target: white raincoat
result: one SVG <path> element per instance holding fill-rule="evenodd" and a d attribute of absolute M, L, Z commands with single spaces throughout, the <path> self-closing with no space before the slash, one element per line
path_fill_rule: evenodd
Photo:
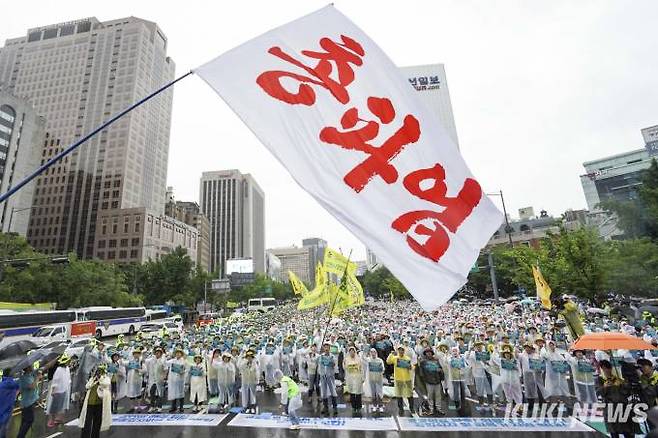
<path fill-rule="evenodd" d="M 126 381 L 127 387 L 126 396 L 129 398 L 137 398 L 142 396 L 142 385 L 143 375 L 145 372 L 144 366 L 141 358 L 137 360 L 134 357 L 129 360 L 124 362 L 127 371 L 126 374 Z"/>
<path fill-rule="evenodd" d="M 110 379 L 107 375 L 103 375 L 99 381 L 97 392 L 102 401 L 102 412 L 101 431 L 105 431 L 109 429 L 112 423 L 112 416 L 111 407 L 112 409 L 111 391 L 110 387 L 111 383 Z M 80 428 L 84 428 L 86 418 L 89 394 L 89 389 L 94 385 L 94 378 L 88 380 L 86 385 L 87 391 L 79 419 L 78 425 Z"/>
<path fill-rule="evenodd" d="M 168 377 L 168 400 L 172 401 L 173 400 L 183 399 L 185 395 L 185 386 L 186 362 L 184 358 L 179 359 L 171 359 L 166 363 L 169 368 Z"/>
<path fill-rule="evenodd" d="M 69 367 L 60 366 L 56 370 L 50 383 L 46 404 L 46 414 L 60 414 L 65 412 L 69 409 L 71 394 L 71 375 Z M 53 397 L 62 398 L 62 402 L 58 403 L 59 406 L 53 406 Z"/>
<path fill-rule="evenodd" d="M 206 375 L 206 371 L 203 362 L 199 364 L 195 363 L 189 367 L 190 379 L 190 400 L 192 403 L 196 402 L 200 403 L 204 402 L 207 398 Z"/>

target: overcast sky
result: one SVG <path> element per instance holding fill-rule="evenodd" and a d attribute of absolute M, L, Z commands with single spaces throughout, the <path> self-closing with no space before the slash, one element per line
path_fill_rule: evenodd
<path fill-rule="evenodd" d="M 643 147 L 640 128 L 658 124 L 658 39 L 656 35 L 658 1 L 531 1 L 384 1 L 342 0 L 334 5 L 354 21 L 400 66 L 444 62 L 461 149 L 468 164 L 486 191 L 503 190 L 509 211 L 515 216 L 517 208 L 529 206 L 557 215 L 569 208 L 578 209 L 586 206 L 579 178 L 584 161 Z M 266 193 L 266 247 L 300 244 L 303 237 L 319 236 L 345 251 L 353 248 L 357 259 L 365 256 L 363 245 L 305 193 L 209 87 L 197 77 L 189 77 L 175 87 L 168 175 L 168 183 L 174 187 L 177 200 L 198 200 L 200 174 L 204 171 L 235 168 L 253 174 Z M 131 15 L 154 21 L 163 29 L 169 41 L 168 54 L 176 61 L 178 75 L 257 35 L 328 4 L 324 1 L 134 1 L 28 1 L 13 2 L 3 15 L 0 40 L 25 35 L 28 28 L 93 16 L 103 21 Z"/>

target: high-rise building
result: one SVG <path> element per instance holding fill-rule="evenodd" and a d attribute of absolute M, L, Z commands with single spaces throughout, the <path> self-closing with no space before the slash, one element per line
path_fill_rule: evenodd
<path fill-rule="evenodd" d="M 327 241 L 320 238 L 308 238 L 302 240 L 302 246 L 309 249 L 310 265 L 309 278 L 311 283 L 315 284 L 315 268 L 319 262 L 323 262 L 325 249 L 327 248 Z"/>
<path fill-rule="evenodd" d="M 38 167 L 41 155 L 41 148 L 45 138 L 45 119 L 38 116 L 34 109 L 29 103 L 10 94 L 0 89 L 0 193 L 5 193 L 13 186 L 29 175 Z M 5 232 L 15 232 L 26 237 L 28 227 L 29 213 L 31 209 L 36 183 L 32 182 L 25 186 L 3 203 L 0 212 L 0 231 Z"/>
<path fill-rule="evenodd" d="M 641 132 L 645 143 L 645 147 L 648 153 L 652 156 L 658 155 L 658 125 L 657 125 L 641 129 Z"/>
<path fill-rule="evenodd" d="M 0 85 L 15 95 L 28 98 L 38 114 L 45 117 L 48 137 L 41 151 L 42 164 L 120 111 L 174 78 L 174 63 L 167 55 L 167 38 L 155 23 L 132 17 L 103 22 L 90 18 L 29 29 L 25 36 L 9 39 L 0 50 Z M 164 212 L 167 167 L 172 99 L 172 90 L 167 90 L 94 136 L 74 152 L 43 173 L 37 180 L 27 239 L 33 246 L 46 253 L 63 253 L 74 251 L 82 258 L 93 257 L 97 231 L 102 218 L 124 217 L 124 209 L 144 208 L 155 218 Z"/>
<path fill-rule="evenodd" d="M 311 266 L 310 248 L 306 247 L 301 248 L 294 246 L 287 247 L 268 249 L 268 252 L 276 256 L 280 261 L 280 278 L 282 282 L 288 282 L 289 278 L 288 271 L 292 271 L 300 280 L 308 284 L 311 284 L 310 274 Z"/>
<path fill-rule="evenodd" d="M 420 98 L 431 112 L 436 116 L 437 120 L 445 129 L 448 135 L 458 147 L 458 139 L 444 65 L 442 64 L 430 64 L 432 65 L 410 66 L 400 68 L 403 73 L 408 79 L 410 83 L 417 91 Z"/>
<path fill-rule="evenodd" d="M 377 268 L 379 264 L 379 263 L 378 259 L 376 255 L 373 251 L 366 247 L 366 264 L 369 270 L 372 270 Z"/>
<path fill-rule="evenodd" d="M 206 272 L 210 272 L 210 243 L 209 239 L 210 231 L 210 225 L 208 219 L 201 211 L 199 204 L 195 202 L 183 201 L 176 201 L 173 197 L 173 192 L 168 198 L 169 200 L 165 206 L 165 215 L 173 218 L 179 221 L 195 228 L 198 230 L 198 237 L 197 258 L 196 262 L 197 266 L 203 268 Z"/>
<path fill-rule="evenodd" d="M 605 200 L 630 201 L 637 198 L 637 189 L 641 184 L 641 176 L 643 171 L 649 167 L 652 159 L 647 149 L 639 149 L 587 162 L 583 164 L 586 173 L 580 177 L 588 208 L 591 212 L 600 211 L 598 204 Z"/>
<path fill-rule="evenodd" d="M 265 273 L 265 208 L 264 193 L 252 176 L 248 174 L 243 174 L 236 170 L 217 171 L 203 172 L 200 184 L 200 202 L 202 211 L 210 221 L 210 266 L 212 272 L 219 272 L 219 278 L 225 278 L 226 259 L 247 258 L 253 259 L 254 273 Z"/>

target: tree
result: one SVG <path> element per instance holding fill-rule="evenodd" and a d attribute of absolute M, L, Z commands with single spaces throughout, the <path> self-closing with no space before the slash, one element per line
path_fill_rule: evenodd
<path fill-rule="evenodd" d="M 193 272 L 193 263 L 185 249 L 178 247 L 170 253 L 163 255 L 156 261 L 150 261 L 144 264 L 143 278 L 138 279 L 138 289 L 143 295 L 146 304 L 162 304 L 170 301 L 188 306 L 196 305 L 198 292 L 190 289 L 190 279 Z"/>
<path fill-rule="evenodd" d="M 609 262 L 608 289 L 613 292 L 651 297 L 655 297 L 658 290 L 658 243 L 652 241 L 648 238 L 622 241 L 612 241 L 608 243 L 608 258 Z"/>
<path fill-rule="evenodd" d="M 394 298 L 401 299 L 405 299 L 410 297 L 409 293 L 402 283 L 384 266 L 383 266 L 373 271 L 367 271 L 364 275 L 361 281 L 365 293 L 376 298 L 389 298 L 392 292 Z"/>

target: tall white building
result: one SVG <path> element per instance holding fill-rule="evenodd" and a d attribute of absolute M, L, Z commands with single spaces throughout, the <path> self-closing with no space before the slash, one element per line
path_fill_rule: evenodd
<path fill-rule="evenodd" d="M 45 138 L 45 119 L 38 116 L 33 107 L 26 102 L 0 89 L 0 193 L 5 193 L 13 186 L 33 172 L 39 165 L 42 145 Z M 30 182 L 6 201 L 2 203 L 0 213 L 0 232 L 15 232 L 21 235 L 26 236 L 30 211 L 36 182 Z"/>
<path fill-rule="evenodd" d="M 267 251 L 278 258 L 280 262 L 280 278 L 282 282 L 289 282 L 289 271 L 293 272 L 301 281 L 313 287 L 313 284 L 311 280 L 310 273 L 312 267 L 311 262 L 311 249 L 308 247 L 300 247 L 293 246 L 270 249 Z"/>
<path fill-rule="evenodd" d="M 265 206 L 264 193 L 255 180 L 250 174 L 243 174 L 237 170 L 223 170 L 217 171 L 203 172 L 200 183 L 200 205 L 210 224 L 210 262 L 211 272 L 219 272 L 219 278 L 225 278 L 226 259 L 247 258 L 253 259 L 254 273 L 265 273 Z"/>
<path fill-rule="evenodd" d="M 444 64 L 432 64 L 431 65 L 409 66 L 400 68 L 403 73 L 410 83 L 417 91 L 420 98 L 436 117 L 438 122 L 444 127 L 447 133 L 457 146 L 459 145 L 456 127 L 454 119 Z"/>
<path fill-rule="evenodd" d="M 38 114 L 46 118 L 48 136 L 40 156 L 43 163 L 120 111 L 174 78 L 174 63 L 167 55 L 167 38 L 155 23 L 133 17 L 101 22 L 94 17 L 29 29 L 24 36 L 7 40 L 0 52 L 0 86 L 17 96 L 27 98 Z M 27 238 L 33 246 L 46 253 L 64 253 L 74 250 L 82 258 L 93 257 L 96 231 L 102 224 L 101 215 L 106 220 L 122 215 L 121 210 L 143 207 L 156 216 L 164 212 L 172 98 L 172 91 L 168 90 L 130 113 L 86 142 L 76 151 L 45 172 L 37 179 Z"/>

